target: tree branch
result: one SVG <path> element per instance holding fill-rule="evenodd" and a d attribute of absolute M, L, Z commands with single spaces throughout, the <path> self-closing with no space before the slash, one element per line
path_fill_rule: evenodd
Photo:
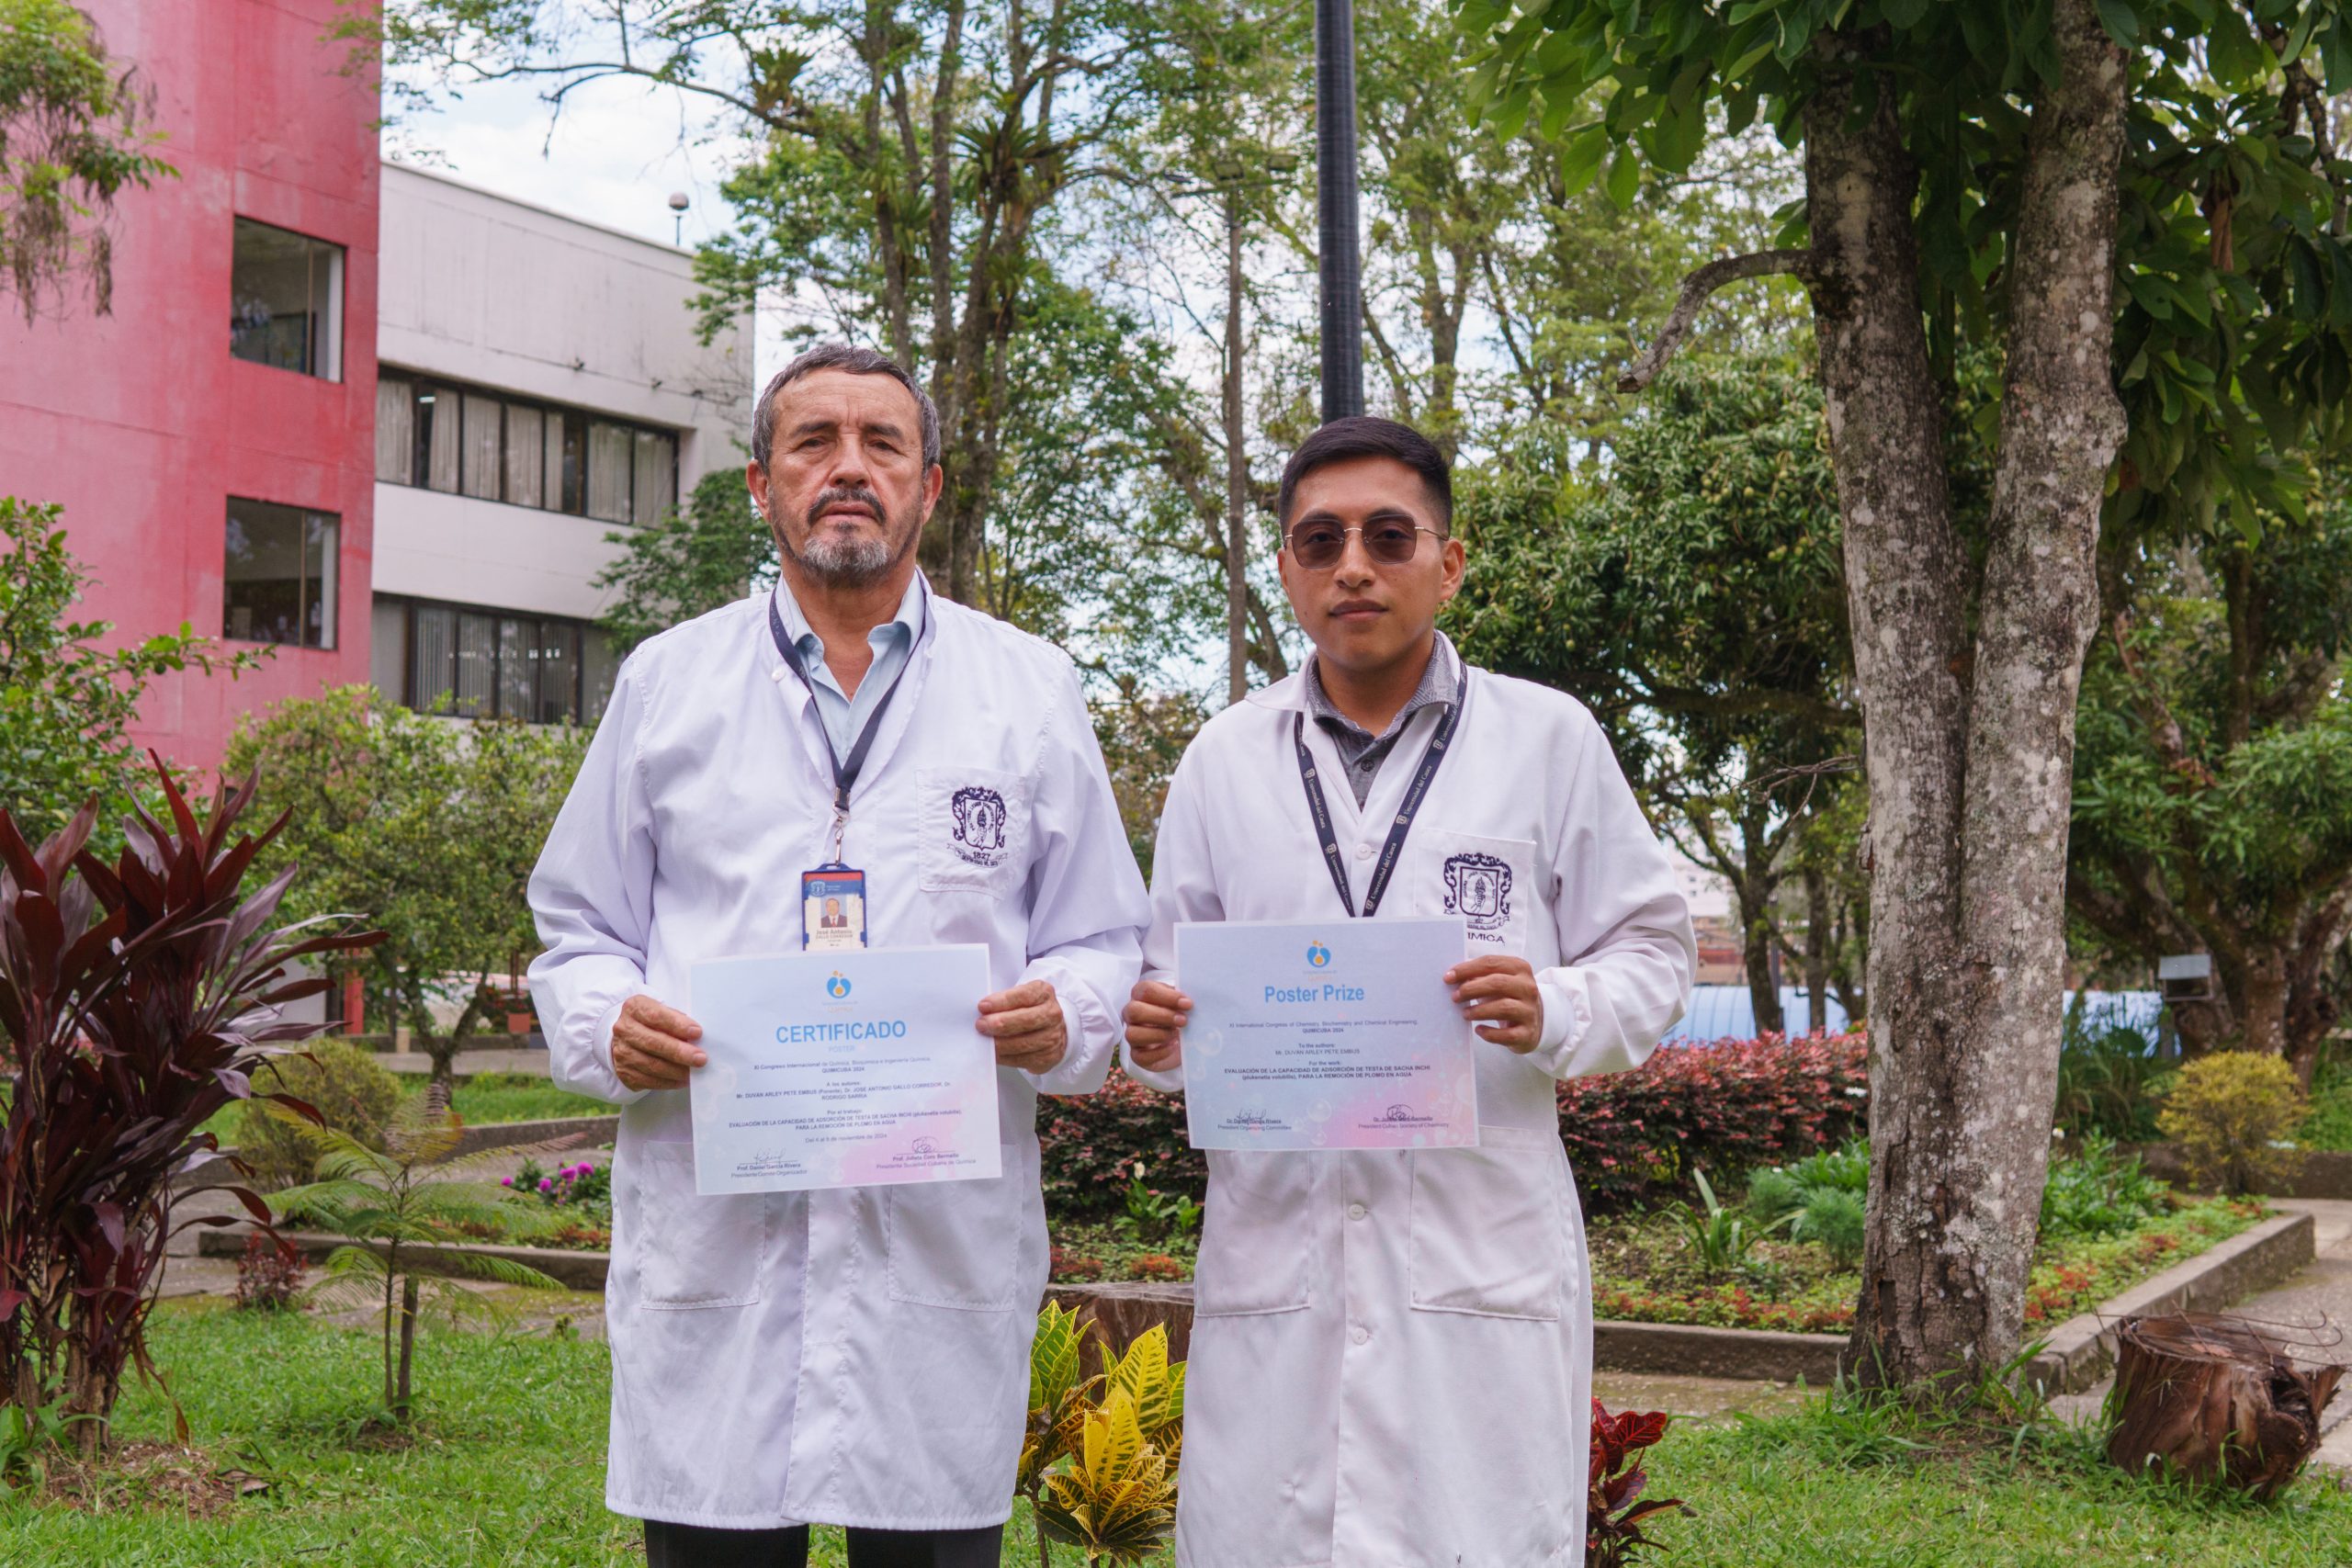
<path fill-rule="evenodd" d="M 1690 329 L 1702 307 L 1713 292 L 1736 280 L 1773 275 L 1793 276 L 1809 283 L 1816 276 L 1816 265 L 1809 250 L 1784 249 L 1761 252 L 1713 261 L 1695 270 L 1683 280 L 1679 295 L 1654 343 L 1618 380 L 1617 390 L 1628 393 L 1644 390 L 1656 379 Z"/>

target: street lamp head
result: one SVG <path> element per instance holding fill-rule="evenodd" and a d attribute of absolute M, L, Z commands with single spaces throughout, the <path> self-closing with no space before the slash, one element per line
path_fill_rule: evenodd
<path fill-rule="evenodd" d="M 690 205 L 689 197 L 684 192 L 672 192 L 667 198 L 667 206 L 675 213 L 684 213 Z"/>

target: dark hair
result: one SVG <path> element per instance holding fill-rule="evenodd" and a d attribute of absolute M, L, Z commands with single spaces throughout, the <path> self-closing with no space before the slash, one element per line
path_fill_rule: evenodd
<path fill-rule="evenodd" d="M 755 404 L 751 446 L 753 460 L 765 468 L 771 456 L 775 400 L 786 385 L 821 370 L 837 369 L 858 375 L 886 375 L 899 383 L 914 398 L 919 412 L 922 460 L 926 469 L 940 463 L 941 443 L 939 418 L 933 400 L 900 366 L 875 350 L 841 342 L 816 344 L 796 357 L 769 381 Z"/>
<path fill-rule="evenodd" d="M 1419 476 L 1434 506 L 1441 534 L 1450 534 L 1453 508 L 1450 467 L 1433 443 L 1403 423 L 1370 416 L 1348 416 L 1325 423 L 1309 435 L 1293 453 L 1281 477 L 1277 506 L 1277 520 L 1286 530 L 1297 485 L 1309 474 L 1325 466 L 1363 457 L 1385 457 L 1398 461 Z"/>

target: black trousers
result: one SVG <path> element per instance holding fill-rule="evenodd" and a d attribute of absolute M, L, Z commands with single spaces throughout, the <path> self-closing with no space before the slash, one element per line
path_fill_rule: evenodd
<path fill-rule="evenodd" d="M 809 1545 L 808 1527 L 741 1530 L 646 1520 L 644 1526 L 649 1568 L 806 1568 Z M 1001 1559 L 1002 1526 L 977 1529 L 943 1531 L 897 1531 L 855 1528 L 846 1530 L 849 1568 L 997 1568 Z"/>

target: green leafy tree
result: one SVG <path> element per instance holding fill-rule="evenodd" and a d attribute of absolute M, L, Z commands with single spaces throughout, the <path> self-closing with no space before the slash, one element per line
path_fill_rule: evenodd
<path fill-rule="evenodd" d="M 29 842 L 40 841 L 62 828 L 86 801 L 97 802 L 100 853 L 119 842 L 119 825 L 135 802 L 162 810 L 153 768 L 130 731 L 149 684 L 160 676 L 190 669 L 237 675 L 259 666 L 256 650 L 220 657 L 212 639 L 195 636 L 187 626 L 126 646 L 108 647 L 113 623 L 71 619 L 92 580 L 72 553 L 59 508 L 0 496 L 0 809 L 8 812 Z"/>
<path fill-rule="evenodd" d="M 1687 856 L 1721 874 L 1734 890 L 1746 944 L 1746 968 L 1758 1030 L 1784 1029 L 1770 955 L 1783 926 L 1777 900 L 1825 777 L 1852 763 L 1858 720 L 1850 702 L 1838 520 L 1817 392 L 1783 362 L 1739 360 L 1678 370 L 1615 434 L 1611 465 L 1589 477 L 1568 465 L 1571 438 L 1556 428 L 1532 427 L 1499 463 L 1467 476 L 1459 526 L 1472 546 L 1470 572 L 1448 621 L 1469 658 L 1576 694 L 1596 711 L 1654 817 Z"/>
<path fill-rule="evenodd" d="M 110 56 L 88 14 L 62 0 L 0 0 L 0 276 L 7 278 L 29 323 L 46 299 L 60 310 L 85 284 L 96 313 L 110 314 L 112 242 L 107 222 L 118 196 L 177 172 L 153 152 L 163 136 L 152 129 L 153 103 L 133 68 Z"/>
<path fill-rule="evenodd" d="M 1922 1393 L 1959 1384 L 1940 1375 L 2006 1363 L 2020 1339 L 2033 1207 L 2044 1184 L 2064 950 L 2064 845 L 2078 674 L 2101 607 L 2093 559 L 2102 523 L 2154 533 L 2256 527 L 2260 509 L 2293 513 L 2301 444 L 2333 439 L 2351 372 L 2352 271 L 2326 93 L 2352 87 L 2352 17 L 2339 0 L 1767 0 L 1719 6 L 1693 0 L 1457 0 L 1456 16 L 1481 50 L 1476 85 L 1503 135 L 1537 121 L 1612 190 L 1693 167 L 1717 123 L 1736 135 L 1759 123 L 1804 153 L 1804 187 L 1777 248 L 1713 260 L 1693 272 L 1625 387 L 1646 387 L 1714 290 L 1741 278 L 1790 275 L 1808 291 L 1840 505 L 1856 692 L 1864 715 L 1871 854 L 1872 1206 L 1855 1349 L 1865 1378 Z M 1980 527 L 1964 528 L 1955 500 L 1947 420 L 1970 348 L 1996 354 L 2002 386 L 1982 433 L 1991 455 L 1990 501 Z"/>
<path fill-rule="evenodd" d="M 2148 970 L 2165 954 L 2204 951 L 2214 959 L 2211 999 L 2171 1008 L 2184 1040 L 2195 1052 L 2228 1045 L 2287 1057 L 2305 1087 L 2352 991 L 2342 948 L 2352 925 L 2352 703 L 2343 685 L 2352 615 L 2352 511 L 2333 492 L 2300 524 L 2274 520 L 2256 547 L 2234 535 L 2201 536 L 2176 551 L 2119 550 L 2109 565 L 2114 610 L 2086 671 L 2068 873 L 2070 907 L 2116 951 Z"/>
<path fill-rule="evenodd" d="M 388 936 L 368 957 L 370 988 L 387 998 L 432 1063 L 435 1082 L 453 1082 L 454 1059 L 476 1032 L 503 1015 L 509 999 L 496 980 L 538 945 L 526 899 L 528 876 L 584 752 L 584 735 L 570 727 L 531 727 L 511 721 L 460 722 L 410 711 L 362 686 L 282 703 L 241 722 L 228 750 L 232 769 L 261 768 L 264 809 L 291 813 L 287 829 L 273 846 L 274 863 L 300 864 L 305 873 L 295 896 L 306 911 L 360 911 Z"/>
<path fill-rule="evenodd" d="M 271 1195 L 267 1202 L 278 1218 L 318 1225 L 348 1241 L 328 1254 L 311 1297 L 334 1304 L 380 1307 L 384 1409 L 394 1424 L 406 1424 L 413 1412 L 413 1345 L 422 1312 L 436 1305 L 455 1315 L 493 1310 L 459 1281 L 481 1280 L 528 1288 L 561 1289 L 560 1282 L 525 1264 L 462 1247 L 476 1228 L 528 1228 L 544 1222 L 533 1201 L 492 1182 L 462 1179 L 461 1168 L 451 1164 L 463 1127 L 435 1085 L 412 1099 L 394 1114 L 381 1153 L 329 1126 L 304 1129 L 322 1148 L 312 1182 Z"/>
<path fill-rule="evenodd" d="M 599 621 L 622 654 L 659 632 L 744 596 L 756 584 L 775 581 L 779 568 L 774 536 L 751 502 L 741 469 L 724 465 L 703 475 L 682 507 L 651 525 L 605 535 L 623 552 L 594 579 L 594 585 L 612 595 Z"/>

